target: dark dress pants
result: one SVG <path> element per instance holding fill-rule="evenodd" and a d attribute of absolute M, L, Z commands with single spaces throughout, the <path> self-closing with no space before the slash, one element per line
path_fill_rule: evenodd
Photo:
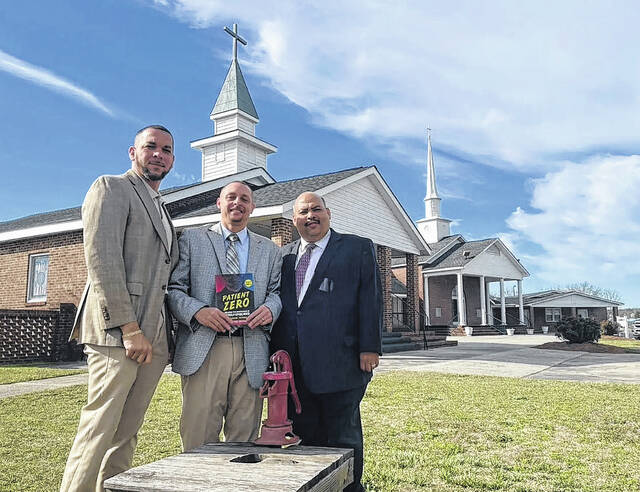
<path fill-rule="evenodd" d="M 363 468 L 363 437 L 359 405 L 365 393 L 367 385 L 340 392 L 319 394 L 309 392 L 299 372 L 295 377 L 295 382 L 301 405 L 302 411 L 301 415 L 296 414 L 293 404 L 289 397 L 289 416 L 293 421 L 293 432 L 302 438 L 302 445 L 347 448 L 354 448 L 354 483 L 344 490 L 351 492 L 363 490 L 361 483 Z"/>

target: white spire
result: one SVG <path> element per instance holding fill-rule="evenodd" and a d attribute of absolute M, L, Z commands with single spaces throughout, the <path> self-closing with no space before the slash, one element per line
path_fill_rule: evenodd
<path fill-rule="evenodd" d="M 425 218 L 436 218 L 440 217 L 440 199 L 438 195 L 436 186 L 435 169 L 434 165 L 431 141 L 431 129 L 428 127 L 427 172 L 427 191 L 424 199 L 425 203 Z"/>
<path fill-rule="evenodd" d="M 432 129 L 428 128 L 427 171 L 427 193 L 425 199 L 439 198 L 437 192 L 435 175 L 435 171 L 433 159 L 431 139 L 431 130 Z"/>
<path fill-rule="evenodd" d="M 426 195 L 424 199 L 425 205 L 425 218 L 417 221 L 417 225 L 420 232 L 428 243 L 435 243 L 441 240 L 442 238 L 450 235 L 450 219 L 445 219 L 440 217 L 440 198 L 437 192 L 434 162 L 431 141 L 431 129 L 428 127 L 427 170 L 427 188 Z"/>

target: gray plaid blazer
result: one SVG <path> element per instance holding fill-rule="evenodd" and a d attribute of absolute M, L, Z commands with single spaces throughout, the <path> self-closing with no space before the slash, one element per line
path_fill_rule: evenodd
<path fill-rule="evenodd" d="M 199 369 L 212 346 L 217 332 L 201 325 L 193 318 L 196 312 L 206 306 L 215 307 L 215 275 L 228 273 L 226 260 L 224 240 L 220 224 L 211 227 L 207 226 L 184 230 L 179 240 L 179 261 L 171 276 L 168 290 L 169 307 L 179 323 L 176 339 L 175 353 L 172 368 L 174 372 L 183 375 L 191 375 Z M 249 252 L 247 273 L 253 273 L 255 286 L 254 296 L 256 308 L 263 304 L 269 308 L 275 321 L 281 312 L 281 301 L 279 295 L 282 256 L 279 248 L 270 240 L 249 231 Z M 262 384 L 262 375 L 268 366 L 270 325 L 261 328 L 251 329 L 245 328 L 243 333 L 246 370 L 250 385 L 254 388 L 259 388 Z"/>

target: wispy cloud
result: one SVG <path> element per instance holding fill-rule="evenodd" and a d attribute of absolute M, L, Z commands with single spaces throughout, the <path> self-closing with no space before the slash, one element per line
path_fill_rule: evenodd
<path fill-rule="evenodd" d="M 595 157 L 583 163 L 565 163 L 562 170 L 548 174 L 543 178 L 534 181 L 533 195 L 529 211 L 518 207 L 507 220 L 511 230 L 507 235 L 511 247 L 517 250 L 527 249 L 528 253 L 521 255 L 525 264 L 536 271 L 536 282 L 540 285 L 564 285 L 585 280 L 604 288 L 622 289 L 624 285 L 636 285 L 640 274 L 640 264 L 637 260 L 640 231 L 640 196 L 637 191 L 640 187 L 640 155 L 628 156 L 611 156 Z"/>
<path fill-rule="evenodd" d="M 534 198 L 510 216 L 508 233 L 500 235 L 541 285 L 559 285 L 586 280 L 640 296 L 637 237 L 640 233 L 640 207 L 638 200 L 640 156 L 625 157 L 614 154 L 637 154 L 640 129 L 640 71 L 636 69 L 639 39 L 636 2 L 620 1 L 612 8 L 608 3 L 567 0 L 543 9 L 535 0 L 456 1 L 413 0 L 391 3 L 385 0 L 307 0 L 246 0 L 241 10 L 232 2 L 217 0 L 156 0 L 154 6 L 195 28 L 219 29 L 226 23 L 237 22 L 249 45 L 241 51 L 242 66 L 262 78 L 266 84 L 309 112 L 314 123 L 360 138 L 364 145 L 378 145 L 393 161 L 426 168 L 425 126 L 433 128 L 439 190 L 448 198 L 459 198 L 458 185 L 469 195 L 469 186 L 484 187 L 486 166 L 537 177 L 528 189 Z M 359 19 L 355 24 L 345 24 L 345 19 Z M 506 186 L 500 193 L 513 193 Z"/>
<path fill-rule="evenodd" d="M 437 133 L 436 148 L 447 148 L 489 166 L 541 175 L 554 169 L 558 153 L 577 152 L 595 146 L 613 148 L 635 145 L 640 130 L 640 83 L 636 63 L 640 32 L 636 29 L 637 9 L 635 2 L 617 2 L 614 10 L 606 3 L 568 0 L 543 9 L 534 1 L 512 2 L 505 0 L 481 3 L 467 0 L 452 3 L 418 0 L 390 3 L 384 0 L 344 1 L 247 0 L 239 10 L 234 3 L 217 0 L 156 0 L 155 6 L 196 28 L 221 28 L 222 24 L 237 21 L 249 44 L 241 53 L 243 66 L 263 77 L 266 83 L 309 112 L 316 123 L 363 139 L 368 144 L 410 139 L 423 150 L 425 126 L 430 125 Z M 345 19 L 358 18 L 357 25 L 345 25 Z"/>
<path fill-rule="evenodd" d="M 51 90 L 70 97 L 88 106 L 98 110 L 112 117 L 116 116 L 114 111 L 100 100 L 100 99 L 90 92 L 57 75 L 46 69 L 34 65 L 10 55 L 0 49 L 0 70 L 8 73 L 17 77 L 47 88 Z"/>
<path fill-rule="evenodd" d="M 189 175 L 180 173 L 174 169 L 173 169 L 167 178 L 171 183 L 171 181 L 179 184 L 178 185 L 190 184 L 198 182 L 198 179 L 192 174 Z"/>

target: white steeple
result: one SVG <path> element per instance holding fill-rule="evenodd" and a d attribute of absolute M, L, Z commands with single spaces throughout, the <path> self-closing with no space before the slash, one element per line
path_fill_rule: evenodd
<path fill-rule="evenodd" d="M 227 27 L 223 28 L 233 39 L 233 52 L 231 64 L 209 119 L 214 122 L 214 136 L 191 142 L 191 147 L 202 151 L 202 182 L 238 173 L 256 167 L 267 169 L 267 156 L 277 151 L 276 147 L 260 139 L 255 136 L 255 126 L 260 121 L 240 68 L 237 56 L 237 43 L 248 44 L 245 40 L 237 34 L 237 24 L 233 24 L 233 31 Z"/>
<path fill-rule="evenodd" d="M 438 197 L 435 176 L 435 171 L 433 159 L 430 128 L 428 132 L 427 177 L 427 192 L 424 199 L 425 203 L 425 218 L 440 217 L 440 203 L 441 199 Z"/>
<path fill-rule="evenodd" d="M 440 204 L 441 200 L 437 192 L 434 162 L 431 141 L 431 129 L 428 129 L 427 162 L 427 191 L 424 199 L 425 205 L 425 218 L 416 222 L 418 229 L 427 243 L 435 243 L 441 240 L 442 238 L 450 235 L 450 224 L 451 220 L 440 217 Z"/>

